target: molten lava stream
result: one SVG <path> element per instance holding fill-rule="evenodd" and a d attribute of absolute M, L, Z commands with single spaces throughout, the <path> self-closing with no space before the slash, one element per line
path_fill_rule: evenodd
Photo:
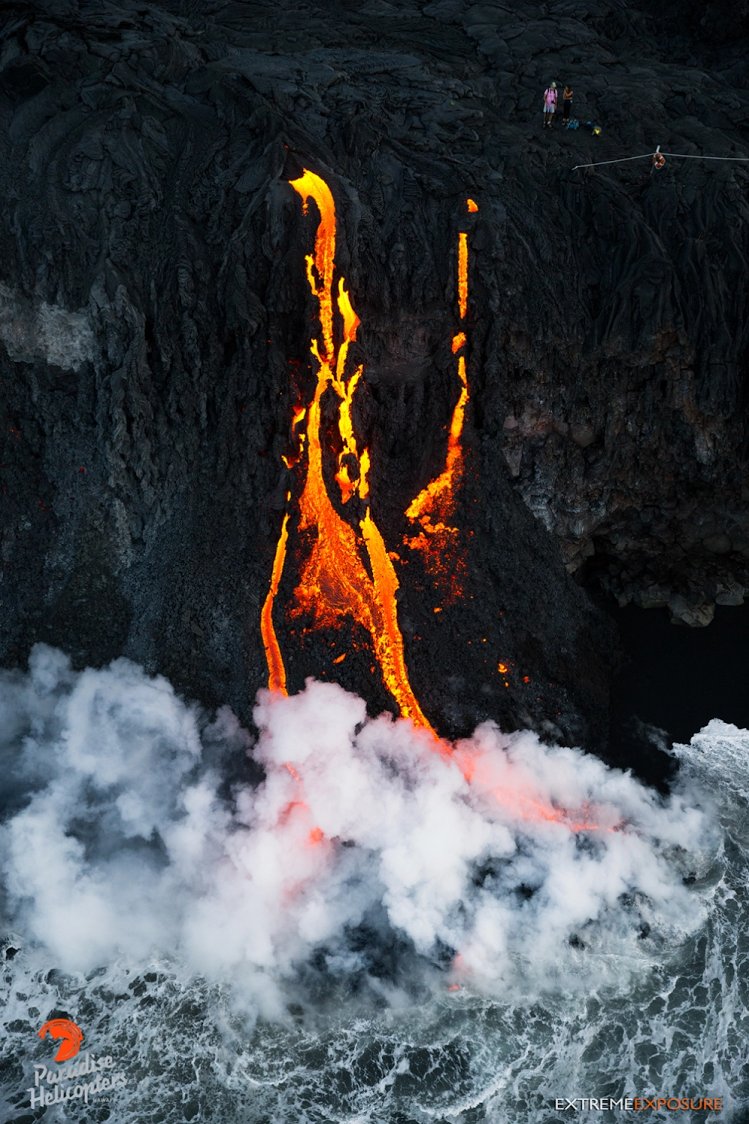
<path fill-rule="evenodd" d="M 309 535 L 308 555 L 303 563 L 291 613 L 310 613 L 316 627 L 340 628 L 340 617 L 349 615 L 369 632 L 385 683 L 403 715 L 422 727 L 432 730 L 410 686 L 397 614 L 397 579 L 383 540 L 369 510 L 368 450 L 358 451 L 351 415 L 352 399 L 362 373 L 361 366 L 347 379 L 345 369 L 349 345 L 354 342 L 360 321 L 352 306 L 342 277 L 334 294 L 336 222 L 334 199 L 327 184 L 317 175 L 307 170 L 290 184 L 301 197 L 305 214 L 312 200 L 320 214 L 313 253 L 306 256 L 306 277 L 319 307 L 320 335 L 309 343 L 316 379 L 315 391 L 306 416 L 306 473 L 298 502 L 299 524 L 303 545 Z M 338 399 L 337 420 L 341 451 L 335 476 L 344 506 L 356 496 L 359 510 L 365 509 L 357 529 L 338 513 L 327 490 L 324 466 L 323 433 L 320 403 L 327 390 Z M 285 519 L 261 622 L 271 689 L 285 690 L 285 669 L 271 620 L 285 557 L 287 524 Z M 366 569 L 361 551 L 365 552 L 371 572 Z M 354 466 L 359 474 L 352 480 Z"/>
<path fill-rule="evenodd" d="M 288 525 L 289 513 L 285 512 L 275 553 L 270 587 L 261 612 L 261 632 L 269 673 L 268 686 L 270 690 L 286 694 L 286 676 L 284 664 L 272 619 L 273 607 L 284 565 L 288 535 Z"/>
<path fill-rule="evenodd" d="M 359 322 L 341 277 L 334 294 L 336 220 L 332 194 L 321 178 L 308 171 L 291 183 L 307 210 L 311 199 L 320 211 L 313 254 L 306 256 L 307 279 L 319 306 L 320 336 L 309 343 L 316 383 L 309 406 L 295 405 L 290 432 L 296 448 L 282 460 L 298 479 L 295 513 L 290 490 L 273 561 L 270 585 L 261 613 L 261 632 L 267 660 L 269 690 L 286 694 L 286 670 L 272 618 L 287 555 L 290 514 L 296 515 L 304 557 L 291 611 L 294 615 L 309 614 L 316 627 L 340 628 L 341 617 L 350 616 L 369 633 L 385 684 L 404 716 L 433 735 L 432 747 L 457 768 L 476 795 L 516 818 L 563 825 L 573 832 L 595 830 L 598 825 L 562 811 L 531 795 L 505 790 L 480 764 L 437 737 L 424 715 L 410 685 L 397 611 L 398 580 L 380 530 L 372 517 L 369 499 L 369 450 L 358 450 L 352 415 L 353 399 L 363 373 L 361 365 L 347 378 L 346 367 L 349 348 L 355 342 Z M 437 560 L 441 568 L 448 556 L 454 574 L 458 529 L 451 524 L 463 470 L 462 432 L 469 395 L 466 366 L 466 334 L 463 330 L 452 337 L 460 389 L 450 422 L 444 471 L 411 503 L 407 515 L 420 524 L 426 560 Z M 298 858 L 297 877 L 285 887 L 287 905 L 303 889 L 332 846 L 305 797 L 304 779 L 289 761 L 284 765 L 293 783 L 276 825 L 287 847 L 291 843 Z M 334 480 L 341 494 L 336 506 L 326 484 L 326 457 L 333 459 L 337 450 L 323 448 L 322 399 L 327 393 L 337 400 L 338 455 Z M 458 307 L 461 321 L 466 319 L 468 294 L 468 237 L 461 232 L 458 245 Z M 338 509 L 353 513 L 349 522 Z"/>
<path fill-rule="evenodd" d="M 465 564 L 459 549 L 458 530 L 452 523 L 457 505 L 458 490 L 463 477 L 463 457 L 462 438 L 466 408 L 469 398 L 465 351 L 467 344 L 466 331 L 460 331 L 453 336 L 452 353 L 458 355 L 457 368 L 460 391 L 450 421 L 444 470 L 414 498 L 406 511 L 406 517 L 421 526 L 421 533 L 407 537 L 407 546 L 421 552 L 427 569 L 441 581 L 449 600 L 455 600 L 462 594 L 461 575 Z M 461 231 L 458 236 L 458 263 L 457 292 L 460 321 L 466 320 L 468 303 L 468 235 Z M 479 210 L 474 201 L 470 199 L 466 201 L 468 211 L 474 213 Z"/>

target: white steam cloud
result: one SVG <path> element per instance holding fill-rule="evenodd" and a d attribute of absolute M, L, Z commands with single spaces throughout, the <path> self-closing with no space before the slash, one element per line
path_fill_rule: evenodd
<path fill-rule="evenodd" d="M 229 980 L 267 1014 L 280 1013 L 293 983 L 314 964 L 332 978 L 363 977 L 381 990 L 396 984 L 373 979 L 371 945 L 398 951 L 433 982 L 493 993 L 540 991 L 576 980 L 588 988 L 647 962 L 701 921 L 700 899 L 684 880 L 701 866 L 710 843 L 706 816 L 681 794 L 664 801 L 629 777 L 574 749 L 543 746 L 532 733 L 506 735 L 487 723 L 449 753 L 404 721 L 367 720 L 364 703 L 337 686 L 309 681 L 304 692 L 288 699 L 261 692 L 254 715 L 260 734 L 255 745 L 227 709 L 212 720 L 180 700 L 168 683 L 121 659 L 105 669 L 74 673 L 62 653 L 37 645 L 27 675 L 7 673 L 0 677 L 0 751 L 6 784 L 2 861 L 10 921 L 69 970 L 87 970 L 124 956 L 138 960 L 169 954 L 208 979 Z M 265 769 L 263 783 L 225 785 L 226 762 L 250 755 Z"/>

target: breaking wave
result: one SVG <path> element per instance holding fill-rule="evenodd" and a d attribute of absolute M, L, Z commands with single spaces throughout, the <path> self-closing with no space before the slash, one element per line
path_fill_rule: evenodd
<path fill-rule="evenodd" d="M 226 708 L 213 717 L 181 701 L 168 683 L 121 659 L 104 669 L 74 672 L 62 653 L 38 645 L 26 674 L 4 673 L 0 681 L 0 750 L 5 784 L 2 835 L 5 916 L 4 1013 L 9 1051 L 3 1084 L 3 1119 L 23 1116 L 34 1065 L 50 1055 L 35 1033 L 50 1014 L 62 1012 L 82 1026 L 91 1051 L 116 1055 L 126 1082 L 93 1110 L 71 1103 L 47 1109 L 47 1119 L 158 1120 L 389 1122 L 555 1120 L 554 1098 L 650 1094 L 723 1097 L 735 1120 L 749 1100 L 742 1042 L 749 1039 L 747 936 L 739 921 L 747 896 L 746 829 L 749 734 L 715 721 L 682 748 L 679 781 L 667 800 L 577 749 L 545 746 L 530 732 L 507 735 L 488 722 L 451 748 L 400 720 L 367 718 L 364 702 L 333 684 L 313 682 L 292 699 L 259 692 L 254 741 Z"/>

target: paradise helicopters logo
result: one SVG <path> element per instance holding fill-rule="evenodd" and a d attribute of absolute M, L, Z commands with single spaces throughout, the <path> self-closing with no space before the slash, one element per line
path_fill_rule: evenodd
<path fill-rule="evenodd" d="M 33 1086 L 27 1089 L 30 1097 L 30 1108 L 46 1107 L 67 1102 L 81 1101 L 88 1105 L 90 1099 L 123 1087 L 126 1083 L 125 1074 L 116 1068 L 117 1063 L 111 1055 L 97 1056 L 91 1052 L 80 1053 L 84 1038 L 84 1031 L 69 1017 L 59 1017 L 46 1020 L 37 1033 L 42 1041 L 48 1037 L 59 1043 L 51 1064 L 34 1063 Z"/>
<path fill-rule="evenodd" d="M 84 1038 L 82 1030 L 72 1020 L 65 1018 L 46 1020 L 38 1032 L 38 1037 L 42 1039 L 49 1035 L 54 1039 L 60 1039 L 61 1043 L 54 1057 L 54 1061 L 60 1063 L 71 1059 L 77 1055 Z"/>

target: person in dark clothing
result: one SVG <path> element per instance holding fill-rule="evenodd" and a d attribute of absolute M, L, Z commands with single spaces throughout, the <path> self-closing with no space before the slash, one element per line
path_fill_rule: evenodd
<path fill-rule="evenodd" d="M 573 96 L 573 91 L 572 87 L 566 84 L 563 90 L 563 125 L 566 126 L 569 120 L 571 107 Z"/>

